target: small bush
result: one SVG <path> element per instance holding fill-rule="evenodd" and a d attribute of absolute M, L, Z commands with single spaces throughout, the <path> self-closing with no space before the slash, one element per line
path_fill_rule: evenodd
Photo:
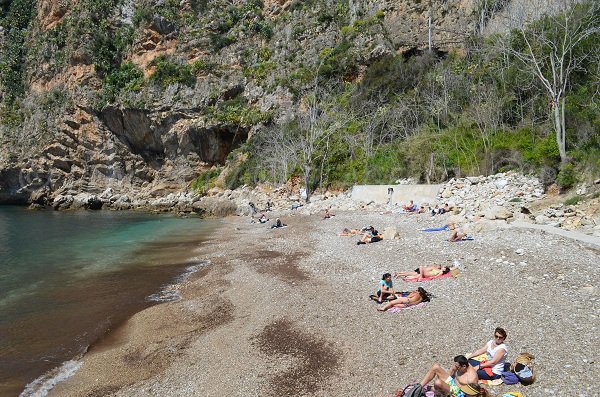
<path fill-rule="evenodd" d="M 585 196 L 580 195 L 576 195 L 576 196 L 570 198 L 566 200 L 565 200 L 564 204 L 567 205 L 575 205 L 579 203 L 580 202 L 585 200 Z"/>
<path fill-rule="evenodd" d="M 577 178 L 573 164 L 568 163 L 562 165 L 558 174 L 556 181 L 559 186 L 561 190 L 565 190 L 573 186 L 577 183 Z"/>
<path fill-rule="evenodd" d="M 131 62 L 125 62 L 120 68 L 113 71 L 105 77 L 103 84 L 102 101 L 101 107 L 105 104 L 112 102 L 121 92 L 139 91 L 143 87 L 144 81 L 143 73 L 136 65 Z"/>
<path fill-rule="evenodd" d="M 508 201 L 513 202 L 522 202 L 522 199 L 518 197 L 514 197 L 516 198 L 512 198 L 511 200 Z"/>
<path fill-rule="evenodd" d="M 214 183 L 216 179 L 220 174 L 221 170 L 217 168 L 215 168 L 205 172 L 201 174 L 192 182 L 191 187 L 194 190 L 203 195 L 207 193 L 210 188 L 214 187 Z"/>
<path fill-rule="evenodd" d="M 164 88 L 172 84 L 179 83 L 191 87 L 195 84 L 196 78 L 192 71 L 192 65 L 177 63 L 170 59 L 164 56 L 159 56 L 152 61 L 151 64 L 156 67 L 155 71 L 150 77 L 150 81 Z"/>

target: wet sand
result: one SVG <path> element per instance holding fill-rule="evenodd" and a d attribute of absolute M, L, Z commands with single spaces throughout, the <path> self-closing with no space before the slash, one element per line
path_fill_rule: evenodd
<path fill-rule="evenodd" d="M 532 386 L 499 386 L 490 388 L 494 396 L 506 391 L 520 391 L 527 396 L 597 396 L 598 353 L 592 348 L 600 342 L 598 331 L 598 250 L 576 241 L 538 231 L 511 229 L 482 232 L 471 242 L 447 243 L 447 233 L 420 233 L 417 229 L 436 225 L 444 220 L 415 216 L 385 215 L 370 213 L 344 213 L 325 221 L 316 216 L 282 216 L 289 228 L 271 231 L 267 225 L 250 225 L 247 218 L 227 218 L 211 240 L 200 244 L 196 254 L 211 263 L 178 287 L 183 300 L 153 306 L 137 314 L 89 351 L 75 375 L 51 389 L 50 396 L 388 396 L 408 383 L 418 381 L 434 361 L 447 368 L 455 355 L 473 351 L 488 341 L 497 325 L 508 331 L 509 357 L 512 361 L 520 350 L 535 354 L 539 380 Z M 407 290 L 422 286 L 434 294 L 433 300 L 423 307 L 392 314 L 376 312 L 377 305 L 368 299 L 383 272 L 405 270 L 432 263 L 449 264 L 458 259 L 466 270 L 458 278 L 419 284 L 395 281 L 396 290 Z M 387 226 L 396 226 L 401 239 L 357 246 L 357 239 L 335 235 L 344 227 L 362 227 L 369 223 L 382 230 Z M 524 248 L 523 257 L 514 252 Z"/>

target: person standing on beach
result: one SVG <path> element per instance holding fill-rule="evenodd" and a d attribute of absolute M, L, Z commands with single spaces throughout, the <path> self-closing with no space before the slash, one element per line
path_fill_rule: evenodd
<path fill-rule="evenodd" d="M 392 205 L 392 200 L 394 189 L 392 187 L 388 187 L 388 191 L 387 189 L 388 195 L 388 205 L 391 209 Z"/>

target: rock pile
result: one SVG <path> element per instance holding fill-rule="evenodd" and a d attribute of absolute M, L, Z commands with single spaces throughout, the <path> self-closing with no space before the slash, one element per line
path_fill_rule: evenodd
<path fill-rule="evenodd" d="M 538 210 L 533 210 L 533 202 L 546 198 L 542 185 L 537 178 L 512 172 L 507 172 L 489 176 L 469 177 L 451 180 L 442 187 L 438 196 L 440 203 L 447 203 L 454 208 L 455 212 L 466 219 L 506 220 L 517 219 L 524 221 L 579 231 L 600 236 L 600 200 L 594 196 L 592 187 L 581 185 L 577 187 L 576 191 L 582 198 L 581 202 L 568 205 L 564 203 L 554 204 Z"/>
<path fill-rule="evenodd" d="M 515 211 L 520 212 L 521 208 L 528 203 L 544 197 L 544 190 L 542 184 L 537 178 L 512 172 L 508 172 L 489 176 L 483 176 L 452 179 L 441 188 L 438 197 L 440 203 L 449 203 L 450 207 L 459 208 L 462 215 L 468 217 L 479 216 L 488 219 L 507 219 L 513 216 Z"/>

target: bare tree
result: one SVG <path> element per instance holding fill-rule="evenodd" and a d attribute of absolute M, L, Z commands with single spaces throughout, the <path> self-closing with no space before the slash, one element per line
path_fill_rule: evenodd
<path fill-rule="evenodd" d="M 260 164 L 270 175 L 274 183 L 279 184 L 284 184 L 288 179 L 294 167 L 298 160 L 298 143 L 289 129 L 289 121 L 280 125 L 274 125 L 269 128 L 265 128 L 256 133 L 254 140 L 253 149 Z"/>
<path fill-rule="evenodd" d="M 483 144 L 484 154 L 485 158 L 490 161 L 488 171 L 494 172 L 494 165 L 493 156 L 491 156 L 492 139 L 502 124 L 502 115 L 503 109 L 500 98 L 496 89 L 492 86 L 479 83 L 475 87 L 469 110 L 476 123 Z"/>
<path fill-rule="evenodd" d="M 319 159 L 319 155 L 326 156 L 329 138 L 337 129 L 341 128 L 345 122 L 338 117 L 337 106 L 332 99 L 334 90 L 331 86 L 320 84 L 316 81 L 312 91 L 305 96 L 296 115 L 296 121 L 298 129 L 298 138 L 299 158 L 303 176 L 304 186 L 306 190 L 306 200 L 309 201 L 311 194 L 311 183 L 314 171 Z"/>
<path fill-rule="evenodd" d="M 556 139 L 562 163 L 567 162 L 566 143 L 565 103 L 567 93 L 570 88 L 570 81 L 574 72 L 584 70 L 587 63 L 597 52 L 597 46 L 591 45 L 588 41 L 594 36 L 600 34 L 600 22 L 599 3 L 590 1 L 583 4 L 575 0 L 568 0 L 564 2 L 557 2 L 564 8 L 551 10 L 542 19 L 533 23 L 529 23 L 520 18 L 513 18 L 509 20 L 516 25 L 512 36 L 503 36 L 497 42 L 496 49 L 518 61 L 521 68 L 539 82 L 549 96 L 550 115 L 553 121 Z M 522 45 L 515 45 L 515 39 L 521 41 Z"/>

